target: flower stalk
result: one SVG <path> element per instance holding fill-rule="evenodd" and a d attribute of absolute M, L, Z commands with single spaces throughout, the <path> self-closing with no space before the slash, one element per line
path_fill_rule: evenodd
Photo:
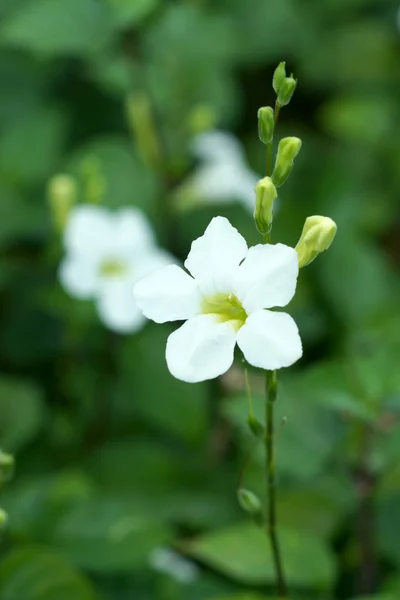
<path fill-rule="evenodd" d="M 287 597 L 287 588 L 283 569 L 283 565 L 277 531 L 276 490 L 275 461 L 274 420 L 274 408 L 277 396 L 277 372 L 276 371 L 266 371 L 266 433 L 265 437 L 266 463 L 267 495 L 268 499 L 267 512 L 267 532 L 270 540 L 276 578 L 276 584 L 277 590 L 280 600 L 285 600 Z"/>

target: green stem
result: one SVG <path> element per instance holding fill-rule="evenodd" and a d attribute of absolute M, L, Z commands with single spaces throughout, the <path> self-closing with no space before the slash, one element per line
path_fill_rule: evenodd
<path fill-rule="evenodd" d="M 287 588 L 284 575 L 281 555 L 277 531 L 276 492 L 275 469 L 274 421 L 274 407 L 277 395 L 277 376 L 276 371 L 266 371 L 266 435 L 265 439 L 266 453 L 266 472 L 268 499 L 267 514 L 267 531 L 270 541 L 276 579 L 277 592 L 280 600 L 286 600 L 287 596 Z"/>

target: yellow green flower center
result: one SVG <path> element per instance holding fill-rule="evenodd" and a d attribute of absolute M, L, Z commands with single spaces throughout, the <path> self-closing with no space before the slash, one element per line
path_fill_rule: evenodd
<path fill-rule="evenodd" d="M 100 274 L 105 277 L 109 278 L 114 277 L 119 277 L 127 273 L 127 267 L 122 261 L 115 259 L 105 259 L 100 265 Z"/>
<path fill-rule="evenodd" d="M 246 321 L 248 315 L 240 302 L 234 294 L 220 294 L 217 294 L 203 298 L 202 305 L 202 310 L 203 314 L 212 314 L 217 316 L 220 322 L 231 322 L 237 331 L 243 326 Z"/>

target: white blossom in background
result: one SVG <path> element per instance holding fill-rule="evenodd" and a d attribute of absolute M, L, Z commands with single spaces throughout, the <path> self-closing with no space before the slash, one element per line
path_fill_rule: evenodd
<path fill-rule="evenodd" d="M 66 292 L 75 298 L 95 300 L 99 316 L 106 327 L 117 332 L 126 333 L 138 330 L 146 321 L 132 297 L 132 289 L 135 282 L 144 276 L 161 267 L 175 262 L 173 257 L 156 245 L 152 229 L 144 214 L 137 208 L 129 207 L 113 212 L 95 205 L 79 205 L 72 208 L 64 233 L 63 241 L 66 253 L 59 269 L 59 279 Z"/>
<path fill-rule="evenodd" d="M 195 157 L 199 159 L 199 164 L 193 173 L 183 185 L 179 192 L 182 202 L 227 203 L 239 200 L 252 214 L 255 206 L 255 195 L 254 188 L 260 177 L 250 169 L 247 164 L 243 148 L 238 139 L 230 133 L 216 130 L 199 134 L 193 139 L 192 151 Z"/>
<path fill-rule="evenodd" d="M 177 378 L 191 383 L 214 378 L 226 372 L 232 364 L 236 342 L 242 351 L 247 362 L 256 367 L 271 370 L 289 366 L 302 356 L 302 346 L 297 326 L 292 318 L 284 312 L 274 312 L 268 309 L 286 306 L 295 294 L 298 271 L 298 256 L 293 248 L 280 244 L 273 245 L 267 244 L 248 248 L 245 240 L 226 218 L 216 217 L 210 223 L 203 236 L 193 242 L 185 266 L 191 275 L 176 265 L 168 266 L 146 277 L 135 285 L 134 294 L 137 303 L 145 316 L 160 324 L 167 321 L 186 320 L 184 324 L 168 337 L 166 351 L 166 358 L 169 370 Z"/>
<path fill-rule="evenodd" d="M 199 569 L 195 564 L 187 560 L 169 548 L 158 547 L 152 551 L 149 557 L 149 563 L 152 568 L 157 571 L 168 574 L 179 582 L 187 584 L 191 583 L 197 579 L 199 574 Z"/>

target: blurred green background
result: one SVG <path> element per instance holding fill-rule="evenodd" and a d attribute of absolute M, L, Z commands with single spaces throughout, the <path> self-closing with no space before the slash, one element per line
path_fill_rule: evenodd
<path fill-rule="evenodd" d="M 279 418 L 288 417 L 278 436 L 279 512 L 284 560 L 293 600 L 353 599 L 396 600 L 400 597 L 400 415 L 399 206 L 400 174 L 400 56 L 397 1 L 387 0 L 0 0 L 0 448 L 16 456 L 15 478 L 1 492 L 0 503 L 10 517 L 0 543 L 0 600 L 253 600 L 273 597 L 273 571 L 267 543 L 236 504 L 237 476 L 252 441 L 245 425 L 247 411 L 241 361 L 221 380 L 192 386 L 173 379 L 164 364 L 165 339 L 174 326 L 149 323 L 137 334 L 122 337 L 104 330 L 91 303 L 71 299 L 60 287 L 56 274 L 62 251 L 46 197 L 47 180 L 58 172 L 73 173 L 84 187 L 89 165 L 95 164 L 104 184 L 103 204 L 111 208 L 134 204 L 148 213 L 162 243 L 183 260 L 193 239 L 202 234 L 212 215 L 225 214 L 252 244 L 260 242 L 249 213 L 239 204 L 178 207 L 173 193 L 196 167 L 190 149 L 194 134 L 210 126 L 234 132 L 245 146 L 250 168 L 263 175 L 266 148 L 257 139 L 257 108 L 275 102 L 270 80 L 277 63 L 283 59 L 300 82 L 290 106 L 283 110 L 278 134 L 301 136 L 304 145 L 288 184 L 282 189 L 273 238 L 294 246 L 308 214 L 327 214 L 339 224 L 333 248 L 301 272 L 298 292 L 289 309 L 299 326 L 306 353 L 300 363 L 280 376 Z M 154 556 L 168 546 L 197 566 L 189 578 L 182 577 L 183 562 L 173 569 L 156 566 Z M 244 485 L 263 495 L 262 451 L 257 449 L 244 478 Z M 250 374 L 257 408 L 262 415 L 262 380 L 255 371 Z M 151 160 L 151 134 L 161 142 L 161 159 Z M 127 118 L 127 98 L 133 99 L 134 118 Z M 153 131 L 139 111 L 148 108 Z"/>

